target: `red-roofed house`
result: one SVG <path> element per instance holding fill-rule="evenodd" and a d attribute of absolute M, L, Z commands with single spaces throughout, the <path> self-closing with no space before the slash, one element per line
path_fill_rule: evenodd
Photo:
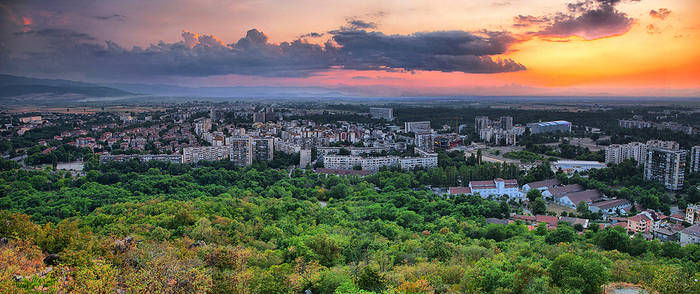
<path fill-rule="evenodd" d="M 556 227 L 559 220 L 560 219 L 556 216 L 540 215 L 536 215 L 536 221 L 537 223 L 541 223 L 543 222 L 547 224 L 548 228 L 552 228 Z"/>
<path fill-rule="evenodd" d="M 649 214 L 645 213 L 641 213 L 636 215 L 629 218 L 628 217 L 627 228 L 628 233 L 635 233 L 640 232 L 644 233 L 648 233 L 652 230 L 654 220 Z"/>
<path fill-rule="evenodd" d="M 461 194 L 465 194 L 470 195 L 471 193 L 471 188 L 469 187 L 450 187 L 448 191 L 449 194 L 452 195 Z"/>
<path fill-rule="evenodd" d="M 513 214 L 511 218 L 514 220 L 519 220 L 527 222 L 536 222 L 536 218 L 535 216 L 525 215 Z"/>

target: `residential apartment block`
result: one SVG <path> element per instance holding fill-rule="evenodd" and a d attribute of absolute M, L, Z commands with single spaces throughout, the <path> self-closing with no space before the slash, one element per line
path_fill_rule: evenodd
<path fill-rule="evenodd" d="M 417 157 L 402 157 L 392 156 L 370 157 L 365 157 L 349 155 L 327 155 L 323 157 L 324 167 L 330 169 L 353 169 L 358 167 L 363 170 L 376 171 L 385 166 L 398 166 L 404 169 L 411 169 L 419 167 L 429 168 L 433 168 L 437 167 L 437 154 L 433 153 L 429 153 L 429 155 Z"/>
<path fill-rule="evenodd" d="M 168 161 L 174 163 L 182 163 L 182 155 L 178 154 L 173 154 L 169 155 L 163 154 L 144 154 L 142 155 L 101 155 L 98 162 L 103 163 L 111 161 L 120 162 L 125 162 L 134 159 L 136 159 L 142 162 L 157 161 Z"/>
<path fill-rule="evenodd" d="M 694 205 L 692 204 L 687 206 L 684 221 L 689 223 L 691 224 L 695 224 L 696 222 L 700 222 L 700 204 L 696 204 Z"/>
<path fill-rule="evenodd" d="M 225 139 L 230 145 L 218 146 L 192 147 L 183 148 L 182 163 L 195 163 L 202 160 L 211 161 L 216 161 L 226 159 L 234 161 L 236 165 L 243 166 L 251 165 L 254 160 L 265 161 L 273 160 L 274 153 L 274 144 L 272 138 L 261 138 L 249 136 L 241 136 L 239 137 L 232 137 Z"/>
<path fill-rule="evenodd" d="M 183 148 L 182 161 L 184 163 L 196 163 L 200 161 L 216 161 L 225 159 L 229 158 L 229 146 L 207 146 L 205 147 L 189 147 Z"/>
<path fill-rule="evenodd" d="M 231 137 L 228 139 L 229 145 L 229 160 L 233 161 L 236 165 L 241 166 L 246 166 L 252 164 L 253 158 L 251 151 L 252 149 L 252 141 L 250 137 L 246 136 L 241 136 L 237 137 Z"/>
<path fill-rule="evenodd" d="M 693 173 L 700 173 L 700 146 L 695 146 L 691 148 L 690 157 L 690 172 Z"/>
<path fill-rule="evenodd" d="M 686 150 L 677 150 L 665 149 L 657 147 L 649 147 L 644 172 L 645 180 L 658 182 L 664 185 L 669 190 L 678 190 L 682 189 L 684 181 L 686 160 Z"/>
<path fill-rule="evenodd" d="M 639 142 L 633 142 L 626 144 L 613 144 L 605 148 L 605 163 L 609 163 L 618 164 L 627 159 L 631 159 L 635 160 L 639 164 L 644 164 L 646 161 L 647 148 L 647 144 Z"/>
<path fill-rule="evenodd" d="M 388 121 L 393 121 L 394 117 L 392 108 L 385 108 L 371 107 L 370 110 L 370 115 L 372 118 L 379 119 L 384 119 Z"/>
<path fill-rule="evenodd" d="M 408 133 L 409 132 L 414 132 L 414 133 L 426 131 L 431 130 L 431 122 L 429 121 L 419 121 L 415 122 L 405 122 L 404 125 L 404 131 Z"/>
<path fill-rule="evenodd" d="M 654 128 L 660 130 L 668 130 L 676 132 L 681 132 L 690 135 L 692 135 L 694 131 L 693 127 L 685 125 L 680 124 L 675 122 L 661 122 L 657 123 L 649 121 L 637 120 L 618 120 L 619 126 L 623 128 Z"/>
<path fill-rule="evenodd" d="M 524 127 L 515 128 L 513 124 L 513 118 L 510 116 L 506 116 L 500 117 L 498 121 L 492 121 L 486 116 L 479 116 L 475 118 L 475 129 L 478 134 L 480 139 L 490 143 L 495 143 L 501 145 L 516 145 L 517 141 L 517 136 L 521 135 L 524 131 Z"/>

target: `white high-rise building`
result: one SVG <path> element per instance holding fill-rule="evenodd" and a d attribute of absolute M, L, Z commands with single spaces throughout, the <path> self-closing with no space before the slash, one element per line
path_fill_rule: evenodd
<path fill-rule="evenodd" d="M 246 166 L 252 164 L 253 157 L 252 154 L 252 142 L 251 137 L 245 136 L 239 136 L 237 137 L 231 137 L 227 140 L 229 144 L 227 147 L 229 147 L 229 160 L 233 161 L 236 165 L 241 166 Z"/>
<path fill-rule="evenodd" d="M 699 173 L 700 171 L 700 146 L 695 146 L 691 148 L 690 163 L 690 172 L 693 173 Z"/>
<path fill-rule="evenodd" d="M 210 131 L 212 127 L 212 120 L 209 118 L 202 118 L 204 119 L 200 119 L 195 122 L 195 132 L 196 134 L 201 136 L 202 134 Z"/>
<path fill-rule="evenodd" d="M 513 117 L 509 116 L 502 116 L 504 117 L 500 117 L 500 127 L 505 130 L 509 130 L 513 129 Z"/>
<path fill-rule="evenodd" d="M 408 133 L 409 132 L 414 132 L 414 133 L 427 131 L 431 130 L 431 122 L 429 121 L 420 121 L 416 122 L 405 122 L 404 125 L 404 131 Z"/>
<path fill-rule="evenodd" d="M 475 119 L 475 130 L 477 133 L 481 131 L 480 130 L 488 128 L 490 126 L 491 122 L 487 116 L 477 116 Z"/>
<path fill-rule="evenodd" d="M 672 141 L 651 140 L 646 143 L 647 148 L 655 147 L 665 149 L 676 151 L 680 150 L 680 146 L 678 142 Z"/>
<path fill-rule="evenodd" d="M 627 144 L 614 144 L 606 147 L 605 152 L 605 163 L 611 163 L 618 164 L 627 159 L 634 159 L 639 164 L 645 164 L 646 160 L 646 153 L 647 145 L 639 142 L 632 142 Z"/>

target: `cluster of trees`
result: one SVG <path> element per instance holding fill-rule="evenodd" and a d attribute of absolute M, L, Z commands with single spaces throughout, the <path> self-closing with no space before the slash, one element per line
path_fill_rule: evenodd
<path fill-rule="evenodd" d="M 476 164 L 473 157 L 465 161 L 463 152 L 453 152 L 449 153 L 440 153 L 438 159 L 438 167 L 431 169 L 418 169 L 411 171 L 403 171 L 397 168 L 392 168 L 384 169 L 380 172 L 364 178 L 381 188 L 388 186 L 393 186 L 396 188 L 418 188 L 428 186 L 446 187 L 455 186 L 467 186 L 469 181 L 480 180 L 488 180 L 496 178 L 515 179 L 520 176 L 520 171 L 516 165 L 502 163 L 504 164 L 486 162 L 481 164 Z"/>
<path fill-rule="evenodd" d="M 555 148 L 553 146 L 537 144 L 527 144 L 525 150 L 533 153 L 570 159 L 598 161 L 602 162 L 605 161 L 605 156 L 604 151 L 591 152 L 588 148 L 572 145 L 565 140 Z"/>
<path fill-rule="evenodd" d="M 86 164 L 87 176 L 74 178 L 67 172 L 11 170 L 0 172 L 0 237 L 10 238 L 0 256 L 0 274 L 0 287 L 12 293 L 34 291 L 117 292 L 127 289 L 136 292 L 221 293 L 299 293 L 309 289 L 314 293 L 602 293 L 602 285 L 609 282 L 630 282 L 663 294 L 699 291 L 700 246 L 679 247 L 677 243 L 648 242 L 640 238 L 629 239 L 620 229 L 590 230 L 578 235 L 575 229 L 563 224 L 549 232 L 542 226 L 530 232 L 524 224 L 486 224 L 486 218 L 505 218 L 511 210 L 507 203 L 466 196 L 445 198 L 427 191 L 410 189 L 421 185 L 422 174 L 430 171 L 403 172 L 387 170 L 364 178 L 323 175 L 301 170 L 276 170 L 261 166 L 235 168 L 224 162 L 203 163 L 200 167 L 162 162 L 135 162 L 99 164 L 93 161 Z M 548 176 L 537 170 L 537 177 Z"/>
<path fill-rule="evenodd" d="M 529 201 L 530 210 L 533 215 L 541 215 L 545 214 L 547 210 L 546 203 L 542 194 L 541 190 L 537 189 L 531 189 L 526 195 Z"/>
<path fill-rule="evenodd" d="M 511 151 L 504 154 L 504 157 L 514 159 L 518 159 L 522 163 L 533 163 L 539 161 L 544 161 L 549 159 L 550 158 L 546 158 L 540 154 L 534 153 L 530 151 L 526 150 L 522 150 L 520 151 Z M 551 159 L 556 160 L 556 157 Z M 544 145 L 539 145 L 542 146 Z"/>
<path fill-rule="evenodd" d="M 56 149 L 46 153 L 42 153 L 47 147 L 42 148 L 40 145 L 36 145 L 28 149 L 26 153 L 28 157 L 24 160 L 28 165 L 55 164 L 62 162 L 68 162 L 91 157 L 93 153 L 88 147 L 80 148 L 67 144 L 60 144 Z"/>
<path fill-rule="evenodd" d="M 13 160 L 9 160 L 1 158 L 0 159 L 0 171 L 6 171 L 20 168 L 20 164 Z"/>

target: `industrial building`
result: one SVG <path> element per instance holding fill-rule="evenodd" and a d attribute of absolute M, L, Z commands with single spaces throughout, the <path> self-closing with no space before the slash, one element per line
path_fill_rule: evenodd
<path fill-rule="evenodd" d="M 572 126 L 571 122 L 560 120 L 558 121 L 540 122 L 527 124 L 527 126 L 530 130 L 531 134 L 549 133 L 564 132 L 571 132 Z"/>

